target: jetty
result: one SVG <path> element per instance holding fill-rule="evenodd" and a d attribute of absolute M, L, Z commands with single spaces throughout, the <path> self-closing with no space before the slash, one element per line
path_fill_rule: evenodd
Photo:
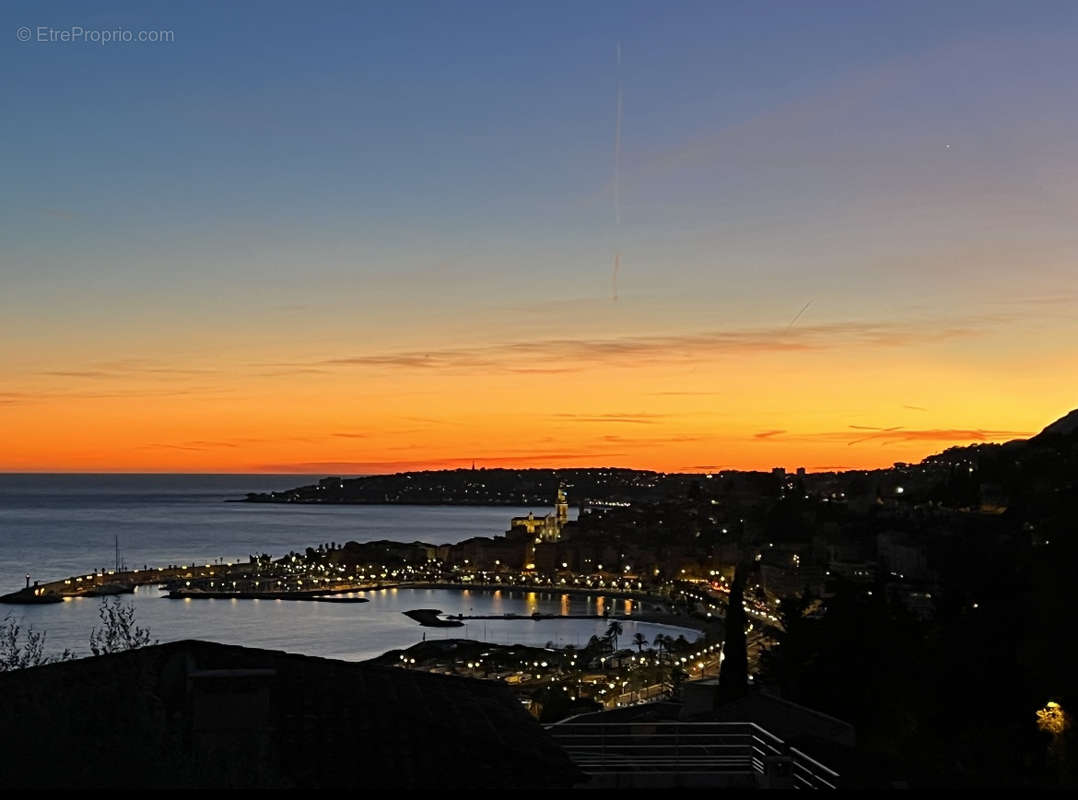
<path fill-rule="evenodd" d="M 349 603 L 364 603 L 369 602 L 368 598 L 340 596 L 341 594 L 352 593 L 356 589 L 349 589 L 297 591 L 270 591 L 266 592 L 248 591 L 210 591 L 199 589 L 172 589 L 167 596 L 171 599 L 241 599 L 307 601 Z"/>
<path fill-rule="evenodd" d="M 179 599 L 256 599 L 315 600 L 323 602 L 357 603 L 366 602 L 366 598 L 340 597 L 344 594 L 397 588 L 398 582 L 301 577 L 276 570 L 261 571 L 256 564 L 238 562 L 175 565 L 139 569 L 103 570 L 47 582 L 34 581 L 32 586 L 28 575 L 25 588 L 0 596 L 0 604 L 39 604 L 58 603 L 70 598 L 107 596 L 133 593 L 140 586 L 164 586 L 169 592 L 169 597 Z"/>
<path fill-rule="evenodd" d="M 64 601 L 64 597 L 54 592 L 46 592 L 38 587 L 28 587 L 21 590 L 6 595 L 0 596 L 0 602 L 11 604 L 22 604 L 26 605 L 35 604 L 40 604 L 59 603 Z"/>
<path fill-rule="evenodd" d="M 441 618 L 442 611 L 435 609 L 418 609 L 402 612 L 402 613 L 418 622 L 421 626 L 426 627 L 446 628 L 451 627 L 463 627 L 464 623 L 460 621 Z"/>

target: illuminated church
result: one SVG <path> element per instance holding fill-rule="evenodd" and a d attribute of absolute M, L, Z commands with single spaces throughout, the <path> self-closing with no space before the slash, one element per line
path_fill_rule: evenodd
<path fill-rule="evenodd" d="M 534 543 L 547 542 L 558 542 L 561 538 L 561 530 L 568 520 L 568 505 L 566 492 L 559 487 L 556 499 L 556 504 L 554 512 L 540 518 L 535 516 L 532 511 L 526 516 L 511 518 L 510 528 L 506 533 L 506 539 L 512 540 L 534 539 Z"/>

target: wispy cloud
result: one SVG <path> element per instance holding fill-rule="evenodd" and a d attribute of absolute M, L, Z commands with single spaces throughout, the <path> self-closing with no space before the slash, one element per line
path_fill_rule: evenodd
<path fill-rule="evenodd" d="M 388 353 L 369 353 L 330 358 L 315 362 L 316 367 L 337 368 L 351 367 L 459 372 L 480 371 L 526 372 L 564 372 L 585 370 L 597 365 L 639 367 L 660 363 L 693 365 L 705 360 L 731 356 L 777 353 L 816 352 L 855 347 L 894 348 L 934 343 L 974 336 L 1012 319 L 1008 314 L 968 317 L 958 320 L 931 320 L 896 322 L 836 322 L 790 328 L 775 327 L 717 330 L 666 336 L 631 336 L 612 338 L 543 339 L 464 348 L 418 350 Z"/>
<path fill-rule="evenodd" d="M 136 449 L 143 450 L 174 450 L 200 452 L 207 450 L 208 448 L 203 446 L 159 443 L 152 443 L 140 446 Z"/>
<path fill-rule="evenodd" d="M 505 371 L 520 374 L 539 374 L 543 375 L 554 374 L 563 374 L 578 371 L 574 368 L 568 367 L 549 367 L 545 368 L 535 367 L 504 367 Z"/>
<path fill-rule="evenodd" d="M 593 415 L 566 413 L 558 413 L 550 416 L 561 421 L 577 423 L 603 423 L 626 424 L 645 424 L 650 425 L 657 424 L 662 420 L 669 417 L 665 414 L 641 413 L 632 414 L 626 413 L 610 413 Z"/>
<path fill-rule="evenodd" d="M 139 449 L 171 449 L 197 451 L 201 451 L 228 448 L 236 448 L 241 446 L 241 442 L 237 441 L 223 440 L 193 440 L 177 443 L 149 443 L 140 447 Z"/>
<path fill-rule="evenodd" d="M 912 430 L 900 429 L 902 430 L 886 430 L 849 443 L 851 445 L 872 439 L 883 439 L 885 444 L 892 442 L 932 441 L 955 442 L 978 442 L 999 441 L 1031 436 L 1031 432 L 1021 431 L 981 429 L 934 429 Z"/>
<path fill-rule="evenodd" d="M 44 376 L 96 380 L 113 380 L 147 376 L 168 378 L 213 375 L 219 372 L 215 369 L 170 367 L 140 360 L 122 360 L 95 364 L 91 367 L 75 369 L 42 370 L 36 374 Z"/>
<path fill-rule="evenodd" d="M 262 372 L 252 373 L 257 377 L 285 377 L 299 375 L 320 375 L 331 374 L 330 370 L 311 367 L 288 367 L 290 368 L 273 369 Z"/>
<path fill-rule="evenodd" d="M 461 423 L 446 419 L 425 417 L 421 416 L 405 416 L 401 418 L 410 422 L 417 422 L 425 424 L 447 425 L 456 426 L 460 425 Z"/>
<path fill-rule="evenodd" d="M 44 371 L 38 374 L 54 377 L 77 378 L 93 379 L 122 377 L 115 374 L 99 370 L 71 370 L 67 371 L 59 370 L 54 371 Z"/>
<path fill-rule="evenodd" d="M 493 456 L 431 458 L 420 460 L 319 461 L 309 461 L 254 465 L 253 469 L 260 471 L 305 474 L 376 474 L 433 469 L 469 468 L 473 462 L 479 467 L 555 462 L 554 466 L 567 461 L 584 461 L 598 463 L 604 460 L 621 457 L 623 453 L 600 452 L 523 452 Z"/>
<path fill-rule="evenodd" d="M 79 389 L 65 390 L 43 389 L 39 391 L 30 391 L 0 395 L 0 405 L 31 405 L 70 399 L 87 400 L 146 398 L 203 395 L 218 395 L 226 391 L 220 387 L 204 386 L 190 386 L 184 388 L 174 387 L 155 389 L 118 389 L 106 391 L 98 390 L 83 390 Z"/>
<path fill-rule="evenodd" d="M 1065 306 L 1078 305 L 1078 294 L 1072 293 L 1062 293 L 1057 295 L 1037 296 L 1017 296 L 1001 298 L 989 302 L 1010 306 L 1020 305 L 1043 306 Z"/>
<path fill-rule="evenodd" d="M 787 431 L 783 429 L 772 430 L 764 431 L 754 434 L 754 439 L 766 439 L 786 433 Z"/>
<path fill-rule="evenodd" d="M 209 440 L 188 440 L 177 442 L 152 442 L 139 446 L 138 449 L 147 450 L 157 450 L 161 449 L 170 450 L 205 451 L 220 449 L 233 449 L 255 444 L 294 442 L 310 443 L 319 439 L 323 440 L 327 437 L 292 436 L 294 437 L 274 437 L 270 438 L 256 437 L 235 437 L 227 439 Z"/>
<path fill-rule="evenodd" d="M 755 439 L 766 438 L 774 441 L 795 442 L 829 442 L 844 443 L 852 446 L 868 441 L 879 441 L 885 445 L 896 442 L 914 442 L 918 441 L 967 443 L 999 441 L 1031 436 L 1031 432 L 1010 430 L 954 428 L 908 429 L 899 426 L 887 428 L 874 428 L 869 426 L 851 425 L 848 428 L 859 431 L 869 431 L 868 435 L 859 436 L 848 431 L 833 431 L 810 433 L 790 433 L 785 431 L 763 432 L 770 436 L 754 435 Z"/>
<path fill-rule="evenodd" d="M 599 437 L 601 441 L 613 444 L 624 445 L 651 446 L 703 441 L 705 437 L 696 435 L 675 435 L 663 437 L 635 437 L 610 434 Z"/>

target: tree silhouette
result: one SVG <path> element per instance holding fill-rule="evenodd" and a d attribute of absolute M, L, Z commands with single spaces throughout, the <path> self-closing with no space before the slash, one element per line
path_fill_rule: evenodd
<path fill-rule="evenodd" d="M 639 632 L 634 635 L 632 640 L 634 644 L 638 647 L 638 652 L 642 652 L 644 646 L 648 644 L 647 636 Z"/>
<path fill-rule="evenodd" d="M 740 697 L 747 693 L 748 677 L 747 644 L 745 631 L 747 623 L 747 617 L 743 605 L 747 564 L 743 561 L 737 565 L 730 592 L 725 620 L 725 630 L 723 648 L 723 659 L 720 669 L 717 702 L 721 704 Z"/>
<path fill-rule="evenodd" d="M 96 656 L 133 649 L 153 644 L 157 644 L 157 640 L 151 640 L 149 630 L 135 626 L 134 606 L 125 606 L 117 599 L 110 600 L 106 598 L 99 609 L 99 615 L 103 627 L 91 629 L 89 641 L 91 652 Z"/>
<path fill-rule="evenodd" d="M 653 641 L 653 646 L 661 653 L 664 649 L 668 649 L 670 637 L 662 633 L 657 633 Z"/>
<path fill-rule="evenodd" d="M 619 636 L 623 634 L 623 628 L 621 624 L 618 620 L 612 620 L 607 629 L 605 636 L 612 644 L 613 651 L 617 651 L 617 641 Z"/>
<path fill-rule="evenodd" d="M 45 655 L 44 648 L 47 633 L 35 631 L 31 625 L 24 630 L 10 613 L 4 617 L 3 624 L 0 628 L 0 672 L 25 668 L 74 658 L 70 650 L 65 650 L 58 656 Z"/>

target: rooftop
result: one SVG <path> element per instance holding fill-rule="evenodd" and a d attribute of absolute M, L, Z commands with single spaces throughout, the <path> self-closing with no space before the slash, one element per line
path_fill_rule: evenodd
<path fill-rule="evenodd" d="M 0 731 L 6 744 L 0 751 L 0 785 L 44 787 L 172 786 L 421 788 L 553 788 L 570 786 L 585 778 L 504 684 L 201 641 L 183 641 L 0 674 Z"/>

